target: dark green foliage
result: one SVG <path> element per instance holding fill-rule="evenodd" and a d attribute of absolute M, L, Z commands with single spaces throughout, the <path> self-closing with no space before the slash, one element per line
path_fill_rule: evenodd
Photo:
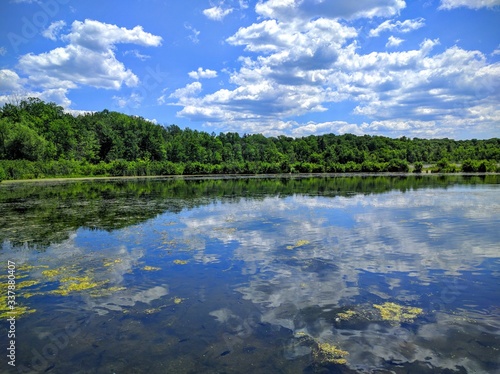
<path fill-rule="evenodd" d="M 423 169 L 423 163 L 419 161 L 417 161 L 416 163 L 415 161 L 414 168 L 413 172 L 416 173 L 421 173 Z"/>
<path fill-rule="evenodd" d="M 7 104 L 0 108 L 0 161 L 6 179 L 33 178 L 68 176 L 133 176 L 187 174 L 235 174 L 351 172 L 408 172 L 410 163 L 414 164 L 414 172 L 421 173 L 424 163 L 437 164 L 431 170 L 435 172 L 497 172 L 500 159 L 500 139 L 455 141 L 451 139 L 395 139 L 379 136 L 356 136 L 351 134 L 339 135 L 330 134 L 297 138 L 282 136 L 267 138 L 260 134 L 221 133 L 217 135 L 190 129 L 182 129 L 175 125 L 162 126 L 138 117 L 105 110 L 75 117 L 64 112 L 62 107 L 31 98 L 17 105 Z M 461 169 L 453 162 L 462 163 Z"/>

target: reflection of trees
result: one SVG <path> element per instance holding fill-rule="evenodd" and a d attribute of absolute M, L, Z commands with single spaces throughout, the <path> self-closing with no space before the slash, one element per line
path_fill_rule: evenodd
<path fill-rule="evenodd" d="M 381 193 L 396 189 L 402 191 L 420 188 L 445 188 L 456 183 L 465 184 L 498 183 L 499 175 L 473 176 L 372 176 L 330 177 L 322 175 L 313 177 L 284 176 L 265 178 L 239 177 L 235 178 L 189 179 L 157 179 L 90 181 L 76 181 L 60 183 L 30 183 L 1 186 L 0 203 L 0 238 L 2 242 L 7 240 L 16 246 L 26 243 L 31 247 L 38 245 L 42 247 L 49 244 L 66 240 L 70 232 L 81 227 L 111 231 L 143 222 L 165 212 L 178 213 L 183 210 L 219 201 L 224 202 L 237 202 L 242 199 L 262 199 L 267 196 L 289 196 L 295 194 L 348 197 L 357 194 Z"/>

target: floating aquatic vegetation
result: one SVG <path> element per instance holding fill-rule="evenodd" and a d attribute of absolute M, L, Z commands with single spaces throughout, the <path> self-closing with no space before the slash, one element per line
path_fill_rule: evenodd
<path fill-rule="evenodd" d="M 144 313 L 147 314 L 153 314 L 158 312 L 162 310 L 160 309 L 163 309 L 163 307 L 159 307 L 157 308 L 152 308 L 144 310 Z"/>
<path fill-rule="evenodd" d="M 147 271 L 157 271 L 162 269 L 160 267 L 156 267 L 150 266 L 147 265 L 142 268 L 142 270 Z"/>
<path fill-rule="evenodd" d="M 61 266 L 61 267 L 53 269 L 46 270 L 42 271 L 42 275 L 49 278 L 55 278 L 62 274 L 64 274 L 68 272 L 69 270 L 69 268 L 64 266 Z"/>
<path fill-rule="evenodd" d="M 186 260 L 181 260 L 177 259 L 173 261 L 174 264 L 181 265 L 185 265 L 189 262 Z"/>
<path fill-rule="evenodd" d="M 17 318 L 23 315 L 35 312 L 35 309 L 31 309 L 27 306 L 23 305 L 19 303 L 19 297 L 23 297 L 26 298 L 25 292 L 21 290 L 31 287 L 38 284 L 40 282 L 34 280 L 30 280 L 26 281 L 18 282 L 15 285 L 14 296 L 15 294 L 15 304 L 11 306 L 9 297 L 8 290 L 8 282 L 0 282 L 0 319 L 4 319 L 12 317 L 16 317 Z"/>
<path fill-rule="evenodd" d="M 12 310 L 8 307 L 7 302 L 7 296 L 0 296 L 0 319 L 6 319 L 12 317 L 18 318 L 26 314 L 34 313 L 37 310 L 33 309 L 30 309 L 28 306 L 16 304 L 14 308 Z"/>
<path fill-rule="evenodd" d="M 349 320 L 353 317 L 358 314 L 356 311 L 350 310 L 346 310 L 346 311 L 338 313 L 337 316 L 338 319 L 341 320 Z"/>
<path fill-rule="evenodd" d="M 304 246 L 310 243 L 308 240 L 299 240 L 294 244 L 296 245 L 290 245 L 286 247 L 289 250 L 303 246 Z"/>
<path fill-rule="evenodd" d="M 398 322 L 411 322 L 419 315 L 423 313 L 423 309 L 415 307 L 410 307 L 402 306 L 391 302 L 387 302 L 381 305 L 377 304 L 373 304 L 373 307 L 379 310 L 382 319 L 387 321 Z"/>
<path fill-rule="evenodd" d="M 126 289 L 126 287 L 114 286 L 111 287 L 98 289 L 97 290 L 93 290 L 90 292 L 90 296 L 93 297 L 101 297 L 108 296 L 117 292 L 122 291 Z"/>
<path fill-rule="evenodd" d="M 113 260 L 105 260 L 103 264 L 103 266 L 108 267 L 112 266 L 116 264 L 122 263 L 124 261 L 121 259 L 117 259 Z"/>
<path fill-rule="evenodd" d="M 349 353 L 341 349 L 334 345 L 327 342 L 322 342 L 303 331 L 299 331 L 294 334 L 296 338 L 303 342 L 306 342 L 307 344 L 312 346 L 312 352 L 314 360 L 317 364 L 326 364 L 330 363 L 343 365 L 347 363 L 347 360 L 345 358 Z"/>
<path fill-rule="evenodd" d="M 315 360 L 320 363 L 346 364 L 348 362 L 345 358 L 349 353 L 336 347 L 336 346 L 326 342 L 324 343 L 317 343 L 317 347 L 313 351 L 313 356 Z"/>
<path fill-rule="evenodd" d="M 60 280 L 61 283 L 58 289 L 51 292 L 52 293 L 61 295 L 66 296 L 73 292 L 77 292 L 96 288 L 105 284 L 109 281 L 96 282 L 88 276 L 78 277 L 72 276 L 70 277 L 65 277 Z"/>

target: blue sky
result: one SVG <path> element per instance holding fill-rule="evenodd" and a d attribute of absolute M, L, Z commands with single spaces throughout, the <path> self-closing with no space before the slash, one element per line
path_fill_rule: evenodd
<path fill-rule="evenodd" d="M 415 1 L 391 0 L 188 0 L 75 1 L 71 0 L 5 0 L 0 6 L 0 103 L 12 102 L 31 95 L 54 102 L 75 113 L 108 109 L 141 116 L 161 124 L 173 124 L 209 132 L 262 133 L 267 136 L 287 135 L 297 137 L 324 133 L 466 139 L 500 137 L 500 0 L 431 0 Z"/>

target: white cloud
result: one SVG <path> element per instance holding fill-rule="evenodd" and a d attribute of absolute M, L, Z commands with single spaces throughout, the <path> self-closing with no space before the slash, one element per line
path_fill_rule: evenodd
<path fill-rule="evenodd" d="M 142 102 L 143 97 L 138 93 L 136 92 L 132 92 L 128 97 L 124 96 L 113 96 L 113 99 L 118 107 L 122 108 L 127 107 L 131 107 L 135 108 L 139 107 Z"/>
<path fill-rule="evenodd" d="M 398 38 L 391 35 L 388 39 L 388 42 L 386 43 L 386 47 L 388 48 L 391 47 L 396 47 L 400 45 L 400 44 L 404 42 L 404 39 Z"/>
<path fill-rule="evenodd" d="M 0 69 L 0 93 L 5 92 L 16 92 L 22 88 L 21 79 L 15 71 L 7 69 Z"/>
<path fill-rule="evenodd" d="M 136 49 L 132 50 L 129 50 L 124 52 L 123 55 L 132 55 L 142 61 L 144 61 L 150 58 L 152 56 L 142 54 Z"/>
<path fill-rule="evenodd" d="M 332 121 L 322 123 L 308 122 L 307 124 L 303 125 L 296 124 L 294 129 L 290 133 L 295 137 L 302 137 L 310 135 L 324 134 L 333 133 L 338 134 L 342 134 L 349 133 L 359 135 L 365 135 L 364 129 L 367 125 L 365 124 L 361 125 L 353 124 L 343 121 Z"/>
<path fill-rule="evenodd" d="M 191 31 L 192 34 L 187 37 L 194 43 L 196 44 L 200 41 L 199 40 L 200 31 L 199 31 L 189 24 L 185 22 L 184 27 L 185 29 Z"/>
<path fill-rule="evenodd" d="M 318 17 L 329 18 L 333 19 L 338 18 L 348 19 L 366 17 L 370 18 L 380 16 L 392 16 L 399 13 L 406 5 L 404 0 L 360 0 L 347 2 L 343 1 L 291 0 L 270 0 L 257 3 L 255 9 L 257 13 L 265 17 L 283 20 L 289 20 L 293 18 L 300 18 L 305 20 L 309 20 Z"/>
<path fill-rule="evenodd" d="M 78 21 L 74 21 L 72 25 L 72 29 L 69 34 L 62 37 L 63 40 L 68 40 L 71 45 L 77 45 L 93 51 L 97 51 L 108 52 L 115 44 L 122 43 L 128 43 L 146 46 L 157 46 L 161 45 L 162 37 L 145 32 L 141 26 L 137 26 L 132 29 L 128 29 L 114 25 L 108 24 L 93 20 L 87 20 L 83 22 Z"/>
<path fill-rule="evenodd" d="M 137 26 L 132 29 L 121 28 L 117 26 L 92 20 L 85 20 L 84 22 L 74 21 L 71 27 L 71 31 L 67 34 L 60 37 L 69 44 L 41 54 L 27 54 L 20 57 L 18 66 L 21 71 L 28 75 L 28 83 L 32 86 L 36 86 L 53 93 L 50 96 L 59 98 L 58 103 L 68 104 L 69 100 L 62 96 L 67 93 L 69 89 L 74 89 L 81 85 L 110 89 L 119 89 L 122 85 L 131 86 L 136 86 L 139 81 L 138 77 L 121 62 L 117 60 L 114 50 L 117 43 L 128 43 L 146 46 L 159 46 L 161 42 L 161 37 L 145 32 L 141 26 Z M 45 32 L 48 38 L 56 38 L 57 31 L 63 26 L 63 22 L 59 21 L 52 24 Z M 41 97 L 49 94 L 39 93 Z"/>
<path fill-rule="evenodd" d="M 219 21 L 224 20 L 222 19 L 233 11 L 233 9 L 231 8 L 227 8 L 225 9 L 221 6 L 213 6 L 213 7 L 203 10 L 203 14 L 208 18 L 212 20 Z"/>
<path fill-rule="evenodd" d="M 391 22 L 389 19 L 380 24 L 377 28 L 370 30 L 369 36 L 377 36 L 381 33 L 385 31 L 390 31 L 394 32 L 407 33 L 422 27 L 425 25 L 425 20 L 422 18 L 418 18 L 416 19 L 406 20 L 402 22 L 401 21 Z"/>
<path fill-rule="evenodd" d="M 203 85 L 199 82 L 194 82 L 189 84 L 182 88 L 176 90 L 168 97 L 172 98 L 176 98 L 179 99 L 184 102 L 190 97 L 195 95 L 201 92 L 202 86 Z"/>
<path fill-rule="evenodd" d="M 438 9 L 444 9 L 448 10 L 460 7 L 465 7 L 473 9 L 486 8 L 492 8 L 496 6 L 500 6 L 500 0 L 441 0 L 441 4 Z"/>
<path fill-rule="evenodd" d="M 197 80 L 200 79 L 208 79 L 217 77 L 217 72 L 213 70 L 207 69 L 203 70 L 200 66 L 196 71 L 192 71 L 188 73 L 189 77 L 190 77 Z"/>
<path fill-rule="evenodd" d="M 337 133 L 370 134 L 380 132 L 394 136 L 451 136 L 472 128 L 481 133 L 493 133 L 500 122 L 499 110 L 494 104 L 500 100 L 499 63 L 490 63 L 481 52 L 464 50 L 454 46 L 435 53 L 439 40 L 425 39 L 417 49 L 403 51 L 360 53 L 358 41 L 360 31 L 334 18 L 332 13 L 338 5 L 333 5 L 328 18 L 308 18 L 315 8 L 326 6 L 326 2 L 274 0 L 257 4 L 259 14 L 278 18 L 264 19 L 241 29 L 225 40 L 231 45 L 242 46 L 247 53 L 239 58 L 240 67 L 234 70 L 226 69 L 231 86 L 201 95 L 194 95 L 189 91 L 172 94 L 169 98 L 178 100 L 168 104 L 182 107 L 176 115 L 229 131 L 234 131 L 275 135 L 281 133 L 293 135 L 330 130 Z M 332 120 L 337 119 L 335 111 L 337 103 L 348 102 L 355 104 L 351 115 L 361 118 L 359 123 L 336 121 L 301 123 L 300 116 L 318 112 L 330 111 Z M 406 33 L 424 26 L 424 19 L 417 18 L 403 21 L 385 21 L 369 33 L 376 37 L 384 31 Z M 363 2 L 366 13 L 383 5 L 400 3 L 383 1 L 375 7 L 374 2 Z M 386 47 L 397 47 L 404 39 L 390 36 Z M 360 4 L 345 6 L 361 15 Z M 199 74 L 196 70 L 189 75 L 196 80 Z"/>
<path fill-rule="evenodd" d="M 5 47 L 0 47 L 0 56 L 2 56 L 6 55 L 7 51 Z"/>
<path fill-rule="evenodd" d="M 58 36 L 60 32 L 66 25 L 65 21 L 61 20 L 59 21 L 53 22 L 49 27 L 42 32 L 43 36 L 54 41 L 57 40 Z"/>

